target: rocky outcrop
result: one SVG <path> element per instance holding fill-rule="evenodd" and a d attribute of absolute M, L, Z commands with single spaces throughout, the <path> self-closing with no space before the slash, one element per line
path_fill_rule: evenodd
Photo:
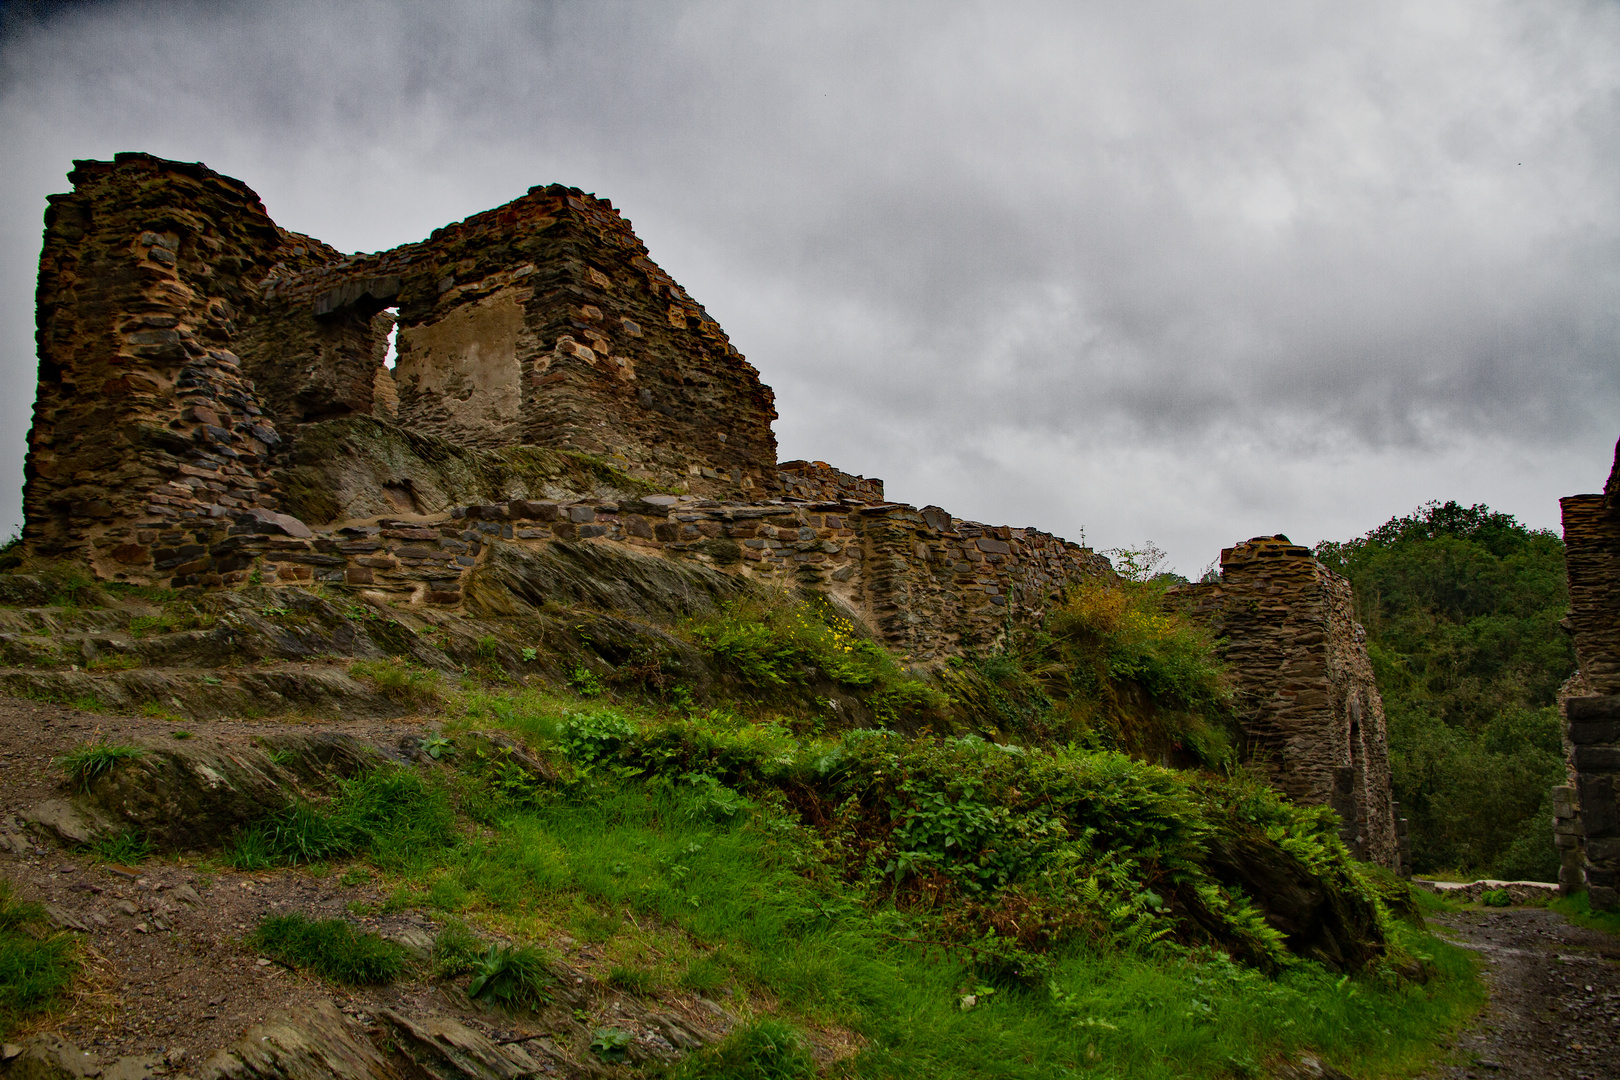
<path fill-rule="evenodd" d="M 229 744 L 205 737 L 174 745 L 155 744 L 139 747 L 139 753 L 92 777 L 66 798 L 50 800 L 24 813 L 22 818 L 72 847 L 131 829 L 165 850 L 199 850 L 211 848 L 241 827 L 287 807 L 312 793 L 331 790 L 335 782 L 375 766 L 391 756 L 344 734 L 288 732 L 261 738 L 252 746 Z"/>
<path fill-rule="evenodd" d="M 1315 560 L 1310 550 L 1279 536 L 1255 538 L 1222 551 L 1220 580 L 1182 587 L 1173 593 L 1196 615 L 1209 622 L 1236 677 L 1236 702 L 1246 741 L 1245 756 L 1255 761 L 1279 788 L 1301 803 L 1332 806 L 1342 819 L 1344 839 L 1358 856 L 1398 870 L 1403 864 L 1399 823 L 1391 794 L 1387 735 L 1382 703 L 1365 645 L 1365 632 L 1355 620 L 1350 583 Z"/>

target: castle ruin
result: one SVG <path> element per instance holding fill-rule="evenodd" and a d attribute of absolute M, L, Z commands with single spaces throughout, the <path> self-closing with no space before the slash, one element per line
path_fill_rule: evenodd
<path fill-rule="evenodd" d="M 478 574 L 499 545 L 609 543 L 646 556 L 697 560 L 729 573 L 818 590 L 842 603 L 915 664 L 992 647 L 1012 621 L 1035 621 L 1073 583 L 1112 575 L 1106 558 L 1043 531 L 964 521 L 939 508 L 886 502 L 882 483 L 815 462 L 776 462 L 774 395 L 710 316 L 653 262 L 625 219 L 605 200 L 554 184 L 388 252 L 350 256 L 275 224 L 248 186 L 203 167 L 135 153 L 74 164 L 72 192 L 49 199 L 38 289 L 39 383 L 25 475 L 25 548 L 44 558 L 78 560 L 105 580 L 207 587 L 284 583 L 335 585 L 385 602 L 479 611 Z M 1295 799 L 1335 806 L 1363 857 L 1400 866 L 1380 703 L 1343 582 L 1287 542 L 1260 539 L 1223 552 L 1223 582 L 1195 589 L 1194 605 L 1226 635 L 1254 751 Z M 632 498 L 561 488 L 553 479 L 561 460 L 610 468 L 640 487 Z M 397 364 L 384 364 L 391 333 L 397 335 Z"/>

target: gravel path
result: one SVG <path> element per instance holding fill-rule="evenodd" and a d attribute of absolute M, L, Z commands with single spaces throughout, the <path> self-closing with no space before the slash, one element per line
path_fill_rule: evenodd
<path fill-rule="evenodd" d="M 1467 911 L 1429 918 L 1432 927 L 1442 935 L 1483 955 L 1491 1003 L 1463 1035 L 1447 1061 L 1425 1073 L 1425 1080 L 1462 1080 L 1468 1078 L 1511 1080 L 1620 1080 L 1620 937 L 1572 925 L 1556 912 L 1530 907 L 1488 911 Z"/>

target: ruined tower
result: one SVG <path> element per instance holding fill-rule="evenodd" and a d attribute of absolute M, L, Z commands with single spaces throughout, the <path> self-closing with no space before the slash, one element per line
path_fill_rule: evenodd
<path fill-rule="evenodd" d="M 1617 443 L 1615 462 L 1603 493 L 1570 496 L 1561 500 L 1571 610 L 1565 624 L 1573 636 L 1581 678 L 1588 693 L 1564 700 L 1567 733 L 1575 776 L 1575 804 L 1558 817 L 1579 823 L 1580 881 L 1564 881 L 1565 886 L 1585 885 L 1593 909 L 1620 905 L 1620 447 Z"/>
<path fill-rule="evenodd" d="M 1350 583 L 1314 558 L 1310 549 L 1290 543 L 1285 536 L 1258 537 L 1221 551 L 1221 579 L 1176 590 L 1222 639 L 1221 652 L 1236 673 L 1236 704 L 1248 744 L 1244 751 L 1282 791 L 1301 803 L 1331 806 L 1341 817 L 1343 837 L 1358 857 L 1396 868 L 1406 864 L 1391 794 L 1388 744 L 1383 706 L 1365 644 L 1365 632 L 1355 620 Z"/>

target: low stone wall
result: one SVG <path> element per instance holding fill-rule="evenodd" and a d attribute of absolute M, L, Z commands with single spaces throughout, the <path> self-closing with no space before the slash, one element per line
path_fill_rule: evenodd
<path fill-rule="evenodd" d="M 1526 881 L 1509 881 L 1494 879 L 1484 879 L 1468 883 L 1452 882 L 1442 882 L 1414 879 L 1411 884 L 1442 897 L 1459 903 L 1479 903 L 1484 893 L 1505 891 L 1513 905 L 1544 906 L 1559 893 L 1558 888 L 1550 883 Z"/>
<path fill-rule="evenodd" d="M 1365 645 L 1365 632 L 1355 621 L 1350 583 L 1318 562 L 1309 549 L 1277 536 L 1255 538 L 1222 551 L 1220 581 L 1181 587 L 1171 593 L 1211 625 L 1236 676 L 1236 703 L 1246 736 L 1245 756 L 1259 764 L 1280 789 L 1301 803 L 1332 806 L 1341 816 L 1345 841 L 1358 856 L 1397 869 L 1402 865 L 1398 822 L 1391 794 L 1387 734 L 1382 703 Z"/>
<path fill-rule="evenodd" d="M 1112 574 L 1106 558 L 1037 530 L 997 528 L 954 519 L 937 508 L 822 502 L 727 503 L 690 496 L 650 495 L 616 502 L 595 499 L 563 503 L 538 500 L 459 506 L 443 514 L 369 520 L 314 530 L 284 515 L 246 511 L 228 523 L 201 519 L 188 531 L 163 531 L 152 537 L 160 565 L 172 570 L 175 587 L 236 585 L 255 575 L 260 582 L 340 585 L 392 602 L 454 606 L 463 603 L 468 576 L 483 562 L 492 544 L 601 543 L 620 545 L 649 556 L 689 559 L 764 582 L 811 588 L 836 596 L 913 662 L 926 662 L 992 646 L 1012 621 L 1036 620 L 1070 582 Z"/>

